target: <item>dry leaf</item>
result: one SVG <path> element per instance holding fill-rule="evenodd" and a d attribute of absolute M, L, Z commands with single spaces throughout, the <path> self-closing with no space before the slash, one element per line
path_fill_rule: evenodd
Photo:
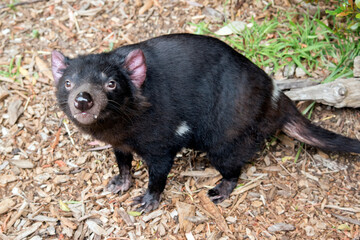
<path fill-rule="evenodd" d="M 70 212 L 70 209 L 66 203 L 65 203 L 61 200 L 59 200 L 60 209 L 67 212 Z"/>
<path fill-rule="evenodd" d="M 351 228 L 346 224 L 342 224 L 338 226 L 337 229 L 345 231 L 343 230 L 351 230 Z"/>

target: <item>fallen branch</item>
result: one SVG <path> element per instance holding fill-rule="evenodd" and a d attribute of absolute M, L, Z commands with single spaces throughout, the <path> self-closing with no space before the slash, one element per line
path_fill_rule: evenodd
<path fill-rule="evenodd" d="M 360 108 L 360 56 L 357 56 L 354 60 L 354 68 L 353 72 L 354 78 L 349 78 L 345 79 L 339 78 L 332 82 L 323 84 L 318 84 L 322 80 L 310 79 L 303 79 L 305 80 L 297 79 L 290 79 L 279 81 L 275 81 L 280 90 L 291 89 L 284 92 L 288 97 L 294 101 L 300 101 L 313 100 L 321 103 L 339 108 L 345 107 Z"/>
<path fill-rule="evenodd" d="M 322 84 L 314 86 L 306 87 L 299 89 L 295 89 L 285 92 L 288 97 L 294 101 L 314 100 L 321 103 L 339 108 L 346 107 L 351 107 L 356 108 L 360 107 L 360 78 L 349 78 L 347 79 L 338 79 L 330 83 Z"/>
<path fill-rule="evenodd" d="M 288 90 L 302 88 L 316 85 L 320 84 L 323 80 L 324 79 L 316 79 L 310 78 L 306 79 L 290 78 L 292 79 L 274 80 L 274 81 L 279 89 L 282 90 Z"/>

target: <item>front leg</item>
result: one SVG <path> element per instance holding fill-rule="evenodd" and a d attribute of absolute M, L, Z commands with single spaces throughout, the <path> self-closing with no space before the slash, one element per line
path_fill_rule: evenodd
<path fill-rule="evenodd" d="M 160 201 L 160 196 L 164 189 L 166 184 L 167 177 L 170 171 L 173 164 L 173 156 L 167 155 L 169 156 L 164 156 L 160 157 L 156 156 L 144 157 L 145 160 L 148 166 L 149 178 L 148 188 L 144 195 L 139 196 L 133 199 L 133 204 L 131 205 L 136 205 L 141 204 L 137 211 L 141 211 L 148 212 L 158 208 Z"/>
<path fill-rule="evenodd" d="M 130 175 L 131 165 L 133 157 L 131 153 L 124 153 L 120 151 L 116 150 L 114 150 L 115 155 L 117 164 L 119 169 L 119 174 L 112 178 L 110 182 L 108 183 L 107 188 L 110 192 L 117 193 L 127 191 L 131 186 L 131 173 Z"/>

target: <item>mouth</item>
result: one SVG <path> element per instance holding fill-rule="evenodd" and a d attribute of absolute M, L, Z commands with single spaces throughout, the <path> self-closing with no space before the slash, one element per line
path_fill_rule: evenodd
<path fill-rule="evenodd" d="M 74 120 L 75 119 L 80 123 L 86 125 L 92 124 L 93 123 L 97 120 L 98 116 L 98 115 L 86 112 L 80 112 L 73 115 Z"/>

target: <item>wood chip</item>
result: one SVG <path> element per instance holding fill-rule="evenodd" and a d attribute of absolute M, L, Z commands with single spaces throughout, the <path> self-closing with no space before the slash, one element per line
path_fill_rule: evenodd
<path fill-rule="evenodd" d="M 198 195 L 200 200 L 202 204 L 202 207 L 212 215 L 216 218 L 214 219 L 217 226 L 220 230 L 226 233 L 230 233 L 230 231 L 225 220 L 223 216 L 220 212 L 217 206 L 209 199 L 205 190 L 202 190 Z"/>
<path fill-rule="evenodd" d="M 192 217 L 195 216 L 195 206 L 182 202 L 178 201 L 177 203 L 176 201 L 176 205 L 179 218 L 179 224 L 181 229 L 185 232 L 189 232 L 191 231 L 193 227 L 193 223 L 187 220 L 188 217 Z"/>
<path fill-rule="evenodd" d="M 78 225 L 78 224 L 73 222 L 67 218 L 63 217 L 60 218 L 61 224 L 62 224 L 69 228 L 74 230 L 77 229 Z"/>
<path fill-rule="evenodd" d="M 25 229 L 18 233 L 17 232 L 17 236 L 12 240 L 20 240 L 25 238 L 33 233 L 39 229 L 42 224 L 41 222 L 36 222 L 38 223 L 34 223 L 32 226 Z"/>
<path fill-rule="evenodd" d="M 3 185 L 7 184 L 8 183 L 16 181 L 18 178 L 17 176 L 11 175 L 0 175 L 0 184 Z"/>
<path fill-rule="evenodd" d="M 55 177 L 53 181 L 55 184 L 65 183 L 66 182 L 70 180 L 70 176 L 66 175 L 59 175 Z"/>
<path fill-rule="evenodd" d="M 249 185 L 245 185 L 238 188 L 233 191 L 231 195 L 237 195 L 248 191 L 253 188 L 258 187 L 256 186 L 260 185 L 261 182 L 259 181 L 254 183 L 253 183 Z"/>
<path fill-rule="evenodd" d="M 117 209 L 118 214 L 119 214 L 128 226 L 134 226 L 134 222 L 131 219 L 129 215 L 123 208 L 118 208 L 120 209 Z"/>
<path fill-rule="evenodd" d="M 210 177 L 215 177 L 221 174 L 215 169 L 213 168 L 207 168 L 203 171 L 185 171 L 180 173 L 180 176 L 195 177 L 199 177 L 203 178 Z"/>
<path fill-rule="evenodd" d="M 0 214 L 6 213 L 9 209 L 15 205 L 15 201 L 14 201 L 10 198 L 7 198 L 3 199 L 0 203 Z"/>
<path fill-rule="evenodd" d="M 310 173 L 303 171 L 301 171 L 302 173 L 303 174 L 308 178 L 313 180 L 317 182 L 319 182 L 319 178 L 310 174 Z"/>
<path fill-rule="evenodd" d="M 95 222 L 96 221 L 91 220 L 87 220 L 86 223 L 90 230 L 93 232 L 98 235 L 102 235 L 102 236 L 106 235 L 106 231 Z"/>
<path fill-rule="evenodd" d="M 142 220 L 145 222 L 147 222 L 151 220 L 156 218 L 157 217 L 161 216 L 163 214 L 163 210 L 156 210 L 158 211 L 154 211 L 145 216 L 144 216 Z"/>
<path fill-rule="evenodd" d="M 341 220 L 344 221 L 354 224 L 359 225 L 360 227 L 360 221 L 349 217 L 342 216 L 337 214 L 331 213 L 332 215 Z"/>
<path fill-rule="evenodd" d="M 9 160 L 9 162 L 18 167 L 21 168 L 25 169 L 29 169 L 34 168 L 35 165 L 31 162 L 33 161 L 27 160 Z"/>
<path fill-rule="evenodd" d="M 17 99 L 10 102 L 8 107 L 9 123 L 10 125 L 14 125 L 19 117 L 24 111 L 24 107 L 22 105 L 22 101 L 19 99 Z"/>
<path fill-rule="evenodd" d="M 267 228 L 269 229 L 266 229 L 270 232 L 288 231 L 292 231 L 296 229 L 295 228 L 293 225 L 284 223 L 279 223 L 275 224 Z"/>
<path fill-rule="evenodd" d="M 192 233 L 190 232 L 189 232 L 185 234 L 187 240 L 195 240 L 195 239 Z"/>
<path fill-rule="evenodd" d="M 28 206 L 28 202 L 26 201 L 25 200 L 19 209 L 15 216 L 12 217 L 10 221 L 6 224 L 6 227 L 10 228 L 16 221 L 17 219 L 21 217 L 21 216 L 24 212 Z"/>
<path fill-rule="evenodd" d="M 263 205 L 263 202 L 261 201 L 254 201 L 250 204 L 253 206 L 257 208 Z"/>
<path fill-rule="evenodd" d="M 44 222 L 55 222 L 59 219 L 55 218 L 42 215 L 38 215 L 34 217 L 29 217 L 30 220 Z"/>
<path fill-rule="evenodd" d="M 0 86 L 0 102 L 2 101 L 10 95 L 10 93 L 6 87 L 4 86 Z"/>

